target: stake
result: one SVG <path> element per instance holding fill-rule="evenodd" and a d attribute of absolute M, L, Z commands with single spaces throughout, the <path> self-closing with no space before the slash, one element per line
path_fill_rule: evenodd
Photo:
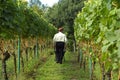
<path fill-rule="evenodd" d="M 2 60 L 2 65 L 3 75 L 4 79 L 3 77 L 4 80 L 8 80 L 8 78 L 6 70 L 6 61 L 4 60 Z"/>
<path fill-rule="evenodd" d="M 83 54 L 81 48 L 80 50 L 80 67 L 82 67 L 83 59 Z"/>
<path fill-rule="evenodd" d="M 18 38 L 18 73 L 20 73 L 20 35 Z"/>

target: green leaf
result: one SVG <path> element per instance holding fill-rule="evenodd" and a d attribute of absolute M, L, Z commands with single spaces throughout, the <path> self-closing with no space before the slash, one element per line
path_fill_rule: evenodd
<path fill-rule="evenodd" d="M 120 28 L 119 30 L 115 30 L 115 33 L 114 31 L 117 41 L 120 41 Z"/>
<path fill-rule="evenodd" d="M 104 45 L 103 44 L 102 51 L 103 52 L 107 52 L 108 48 L 113 44 L 114 44 L 112 41 L 111 43 Z"/>
<path fill-rule="evenodd" d="M 102 37 L 101 36 L 99 37 L 98 38 L 97 40 L 96 43 L 100 43 L 102 41 Z"/>
<path fill-rule="evenodd" d="M 117 15 L 119 19 L 120 17 L 120 9 L 117 9 Z"/>
<path fill-rule="evenodd" d="M 117 38 L 114 32 L 115 31 L 107 31 L 105 34 L 106 39 L 110 42 L 112 42 L 116 40 L 117 40 Z"/>
<path fill-rule="evenodd" d="M 102 58 L 101 56 L 102 63 L 104 60 L 105 62 L 108 57 L 108 53 L 102 53 Z"/>
<path fill-rule="evenodd" d="M 116 45 L 117 45 L 118 49 L 118 50 L 117 54 L 119 59 L 120 57 L 120 41 L 118 41 Z"/>
<path fill-rule="evenodd" d="M 117 21 L 115 25 L 117 29 L 120 29 L 120 21 Z"/>
<path fill-rule="evenodd" d="M 116 14 L 116 9 L 114 9 L 110 11 L 109 16 L 112 16 Z"/>
<path fill-rule="evenodd" d="M 109 41 L 106 39 L 102 41 L 103 45 L 107 44 Z"/>
<path fill-rule="evenodd" d="M 113 70 L 118 69 L 118 64 L 117 63 L 113 63 L 112 66 L 113 66 Z"/>
<path fill-rule="evenodd" d="M 105 52 L 109 49 L 107 48 L 111 45 L 106 45 L 102 47 L 102 52 Z"/>
<path fill-rule="evenodd" d="M 105 64 L 105 70 L 107 71 L 112 68 L 112 63 L 111 62 L 107 60 Z"/>

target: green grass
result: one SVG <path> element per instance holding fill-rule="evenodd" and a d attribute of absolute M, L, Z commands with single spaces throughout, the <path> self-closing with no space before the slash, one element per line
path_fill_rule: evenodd
<path fill-rule="evenodd" d="M 40 57 L 37 59 L 33 58 L 33 60 L 31 57 L 27 63 L 24 59 L 25 63 L 25 68 L 24 66 L 25 71 L 23 72 L 22 73 L 22 68 L 20 74 L 18 75 L 17 80 L 89 80 L 89 71 L 90 70 L 86 69 L 85 72 L 83 68 L 80 68 L 80 64 L 77 61 L 77 54 L 75 53 L 66 52 L 65 55 L 65 61 L 63 61 L 63 64 L 59 64 L 55 62 L 55 56 L 52 50 L 46 50 L 41 53 L 40 52 Z M 7 62 L 7 71 L 9 79 L 10 80 L 16 80 L 14 73 L 14 71 L 13 58 L 11 57 Z M 96 65 L 96 70 L 94 71 L 95 77 L 99 78 L 98 79 L 99 80 L 101 80 L 101 76 L 103 76 L 101 74 L 99 65 Z M 114 79 L 112 80 L 116 80 L 116 77 L 114 76 L 113 75 Z M 0 71 L 2 71 L 1 68 L 2 67 L 0 64 Z M 0 73 L 0 80 L 2 80 L 1 75 Z M 86 68 L 88 68 L 87 66 L 89 65 L 87 65 Z M 51 56 L 49 55 L 52 54 Z M 96 80 L 98 80 L 96 79 L 94 79 Z"/>
<path fill-rule="evenodd" d="M 27 76 L 25 75 L 28 75 L 33 72 L 33 71 L 35 72 L 37 72 L 33 70 L 35 70 L 37 69 L 34 69 L 35 67 L 38 63 L 40 60 L 40 63 L 44 62 L 44 61 L 40 59 L 46 59 L 46 57 L 48 57 L 50 55 L 51 49 L 45 49 L 44 51 L 40 52 L 39 53 L 40 57 L 39 55 L 38 59 L 33 56 L 33 55 L 34 54 L 30 52 L 29 54 L 33 54 L 32 55 L 29 55 L 29 59 L 30 60 L 26 61 L 26 57 L 23 53 L 22 57 L 23 55 L 24 65 L 24 72 L 22 71 L 22 67 L 20 64 L 21 69 L 20 67 L 20 72 L 21 73 L 17 74 L 17 80 L 26 80 Z M 8 75 L 9 80 L 16 80 L 16 78 L 14 70 L 14 63 L 13 56 L 11 56 L 6 62 L 7 75 Z M 4 80 L 2 78 L 2 64 L 0 64 L 0 80 Z M 17 63 L 16 61 L 16 65 L 19 65 Z M 18 60 L 18 58 L 15 59 Z"/>
<path fill-rule="evenodd" d="M 102 72 L 101 72 L 99 64 L 97 63 L 94 71 L 94 75 L 99 79 L 97 80 L 102 80 Z M 118 71 L 112 71 L 112 80 L 118 80 Z M 106 75 L 106 80 L 107 80 L 107 76 Z"/>
<path fill-rule="evenodd" d="M 39 68 L 37 72 L 38 74 L 35 79 L 36 80 L 89 80 L 89 75 L 88 73 L 83 71 L 83 69 L 80 69 L 79 64 L 80 63 L 77 63 L 76 55 L 75 53 L 71 53 L 67 52 L 65 56 L 65 62 L 62 63 L 64 64 L 59 64 L 54 61 L 54 55 L 40 68 Z"/>

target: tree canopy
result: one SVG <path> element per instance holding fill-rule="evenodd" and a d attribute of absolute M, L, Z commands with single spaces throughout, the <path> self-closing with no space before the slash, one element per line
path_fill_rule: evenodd
<path fill-rule="evenodd" d="M 48 21 L 58 28 L 58 27 L 62 27 L 61 26 L 65 28 L 65 30 L 67 33 L 67 37 L 72 40 L 74 41 L 75 40 L 74 35 L 74 30 L 73 26 L 74 22 L 73 24 L 75 18 L 79 11 L 81 11 L 81 10 L 84 5 L 84 1 L 87 1 L 85 0 L 59 0 L 59 2 L 53 6 L 53 7 L 48 9 L 48 11 L 45 16 L 48 20 Z M 70 45 L 73 44 L 72 42 Z"/>
<path fill-rule="evenodd" d="M 68 34 L 68 38 L 70 34 L 71 35 L 74 35 L 74 31 L 73 26 L 74 22 L 73 24 L 75 18 L 79 11 L 81 11 L 82 8 L 85 0 L 58 0 L 60 1 L 51 8 L 49 8 L 48 13 L 47 11 L 46 17 L 48 20 L 50 22 L 56 26 L 57 27 L 64 26 Z"/>
<path fill-rule="evenodd" d="M 38 6 L 37 5 L 30 7 L 28 7 L 27 2 L 20 0 L 22 1 L 18 1 L 8 0 L 9 1 L 3 0 L 3 1 L 1 0 L 0 5 L 0 25 L 1 23 L 0 28 L 0 37 L 4 38 L 7 37 L 7 38 L 10 37 L 12 38 L 18 36 L 18 35 L 22 37 L 33 37 L 37 36 L 42 37 L 46 37 L 50 36 L 52 37 L 54 33 L 55 27 L 54 29 L 53 25 L 49 24 L 42 15 L 43 14 L 43 10 Z"/>

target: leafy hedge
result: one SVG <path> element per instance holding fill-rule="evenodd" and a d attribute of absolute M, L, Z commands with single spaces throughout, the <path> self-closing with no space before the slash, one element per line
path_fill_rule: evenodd
<path fill-rule="evenodd" d="M 28 6 L 26 2 L 20 2 L 12 0 L 1 0 L 0 5 L 0 14 L 1 12 L 0 17 L 0 36 L 3 38 L 13 38 L 19 35 L 22 37 L 37 36 L 48 37 L 53 36 L 53 35 L 55 32 L 56 31 L 54 27 L 43 18 L 42 15 L 39 14 L 40 12 L 36 10 L 35 12 L 31 7 Z"/>
<path fill-rule="evenodd" d="M 96 56 L 94 56 L 98 59 L 95 59 L 100 61 L 100 62 L 105 64 L 105 70 L 106 72 L 112 69 L 112 70 L 116 70 L 116 69 L 120 68 L 120 1 L 118 0 L 90 0 L 87 2 L 85 2 L 85 6 L 79 14 L 78 14 L 76 19 L 75 20 L 75 28 L 74 26 L 75 32 L 75 36 L 78 43 L 81 41 L 87 41 L 91 43 L 91 42 L 96 46 L 100 48 L 99 52 L 101 53 L 96 53 Z M 90 54 L 91 56 L 92 58 L 92 54 Z M 91 46 L 90 44 L 89 46 Z"/>

